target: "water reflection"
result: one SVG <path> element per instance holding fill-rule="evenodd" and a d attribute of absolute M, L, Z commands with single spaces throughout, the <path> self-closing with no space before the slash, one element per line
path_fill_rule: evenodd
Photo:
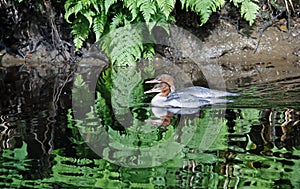
<path fill-rule="evenodd" d="M 70 96 L 66 96 L 68 89 L 63 89 L 66 85 L 66 78 L 68 75 L 62 73 L 63 68 L 57 68 L 48 70 L 44 67 L 44 71 L 50 71 L 54 74 L 45 75 L 36 68 L 26 67 L 23 66 L 25 65 L 7 68 L 1 68 L 0 81 L 0 94 L 1 98 L 0 105 L 0 151 L 2 155 L 1 160 L 1 175 L 5 175 L 8 177 L 2 178 L 1 186 L 17 187 L 17 180 L 30 180 L 48 178 L 52 169 L 48 169 L 53 166 L 52 155 L 54 148 L 59 146 L 54 141 L 65 133 L 60 131 L 60 127 L 65 127 L 66 120 L 64 111 L 70 106 Z"/>
<path fill-rule="evenodd" d="M 154 124 L 160 126 L 167 126 L 171 124 L 171 120 L 174 115 L 193 115 L 197 117 L 197 116 L 200 112 L 201 111 L 200 108 L 189 108 L 163 107 L 159 107 L 151 106 L 151 111 L 155 118 L 144 120 L 148 123 Z"/>
<path fill-rule="evenodd" d="M 166 126 L 170 125 L 171 121 L 171 118 L 173 114 L 170 112 L 169 112 L 167 108 L 157 107 L 152 107 L 151 109 L 156 118 L 157 119 L 152 119 L 144 120 L 148 123 L 149 123 L 160 126 Z"/>
<path fill-rule="evenodd" d="M 156 119 L 150 120 L 145 121 L 156 125 L 167 126 L 171 123 L 171 117 L 173 114 L 178 115 L 188 115 L 197 114 L 203 108 L 208 106 L 212 106 L 216 104 L 220 105 L 221 104 L 225 105 L 226 103 L 233 102 L 233 100 L 229 100 L 224 97 L 229 96 L 239 96 L 238 94 L 228 93 L 230 92 L 221 91 L 205 88 L 198 86 L 191 87 L 182 89 L 177 92 L 174 85 L 174 79 L 171 75 L 164 74 L 157 77 L 163 79 L 156 79 L 145 82 L 146 83 L 156 83 L 153 88 L 144 92 L 146 94 L 152 93 L 156 94 L 151 100 L 151 110 Z M 165 79 L 167 82 L 162 81 Z"/>
<path fill-rule="evenodd" d="M 267 85 L 244 87 L 245 94 L 227 107 L 207 107 L 202 109 L 194 114 L 186 115 L 180 115 L 168 110 L 154 110 L 144 104 L 152 99 L 143 95 L 144 90 L 143 81 L 135 81 L 130 87 L 135 92 L 128 95 L 131 99 L 129 108 L 122 106 L 122 102 L 129 102 L 124 98 L 112 97 L 113 93 L 120 89 L 111 90 L 112 83 L 107 79 L 98 83 L 95 106 L 85 109 L 88 120 L 74 120 L 74 111 L 71 104 L 70 85 L 63 90 L 57 103 L 53 104 L 53 94 L 57 94 L 54 89 L 63 79 L 50 78 L 30 80 L 34 72 L 19 73 L 17 69 L 9 76 L 1 74 L 1 79 L 0 136 L 1 146 L 0 169 L 0 188 L 51 188 L 55 187 L 60 188 L 131 188 L 233 188 L 252 187 L 265 188 L 299 188 L 300 152 L 299 148 L 300 128 L 299 91 L 292 90 L 292 85 L 283 94 L 281 84 L 269 86 L 272 90 L 266 89 Z M 105 140 L 104 131 L 119 144 L 113 141 L 110 145 L 114 148 L 103 147 L 103 157 L 109 157 L 136 164 L 141 160 L 154 157 L 156 161 L 168 154 L 173 157 L 154 167 L 148 168 L 136 168 L 119 166 L 98 156 L 85 142 L 90 141 L 97 141 L 102 144 Z M 170 155 L 173 150 L 171 145 L 163 154 L 153 150 L 146 155 L 141 157 L 141 153 L 131 153 L 121 148 L 125 146 L 132 146 L 139 152 L 148 147 L 157 145 L 166 140 L 174 138 L 172 145 L 184 142 L 184 146 L 174 154 Z M 168 125 L 168 127 L 160 127 L 146 122 L 156 117 L 160 125 Z M 78 95 L 86 98 L 87 92 L 78 90 Z M 85 125 L 82 121 L 88 121 L 95 124 Z M 87 90 L 89 84 L 80 86 Z M 111 103 L 112 98 L 117 99 L 115 104 Z M 114 111 L 113 107 L 118 107 L 118 111 Z M 93 110 L 96 114 L 88 114 Z M 100 117 L 100 124 L 96 122 Z M 298 86 L 296 81 L 293 86 Z M 82 101 L 83 105 L 88 101 Z M 162 121 L 161 116 L 165 116 Z"/>
<path fill-rule="evenodd" d="M 249 135 L 255 146 L 251 151 L 255 153 L 260 153 L 265 155 L 269 155 L 271 156 L 276 154 L 276 156 L 283 157 L 289 156 L 288 154 L 276 153 L 272 152 L 273 148 L 282 149 L 293 150 L 293 148 L 299 146 L 299 129 L 300 123 L 299 110 L 292 109 L 280 110 L 263 109 L 261 112 L 262 115 L 260 119 L 262 124 L 253 126 L 252 129 L 256 131 L 250 131 Z M 261 133 L 257 136 L 257 132 Z"/>

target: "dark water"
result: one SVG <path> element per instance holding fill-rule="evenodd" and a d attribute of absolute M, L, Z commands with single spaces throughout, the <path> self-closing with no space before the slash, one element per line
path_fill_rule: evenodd
<path fill-rule="evenodd" d="M 7 188 L 255 188 L 300 188 L 299 176 L 300 172 L 300 76 L 258 85 L 237 86 L 234 92 L 239 92 L 243 94 L 232 103 L 222 106 L 205 107 L 191 115 L 169 115 L 170 121 L 164 126 L 153 125 L 149 120 L 156 120 L 148 104 L 152 96 L 143 95 L 143 91 L 150 87 L 143 84 L 143 79 L 136 72 L 112 78 L 113 72 L 103 72 L 96 85 L 96 95 L 88 89 L 96 83 L 81 80 L 80 75 L 72 77 L 62 73 L 63 69 L 56 69 L 46 77 L 34 69 L 20 69 L 20 66 L 1 70 L 0 81 L 0 143 L 0 188 Z M 92 71 L 87 69 L 83 76 L 94 79 L 89 75 Z"/>

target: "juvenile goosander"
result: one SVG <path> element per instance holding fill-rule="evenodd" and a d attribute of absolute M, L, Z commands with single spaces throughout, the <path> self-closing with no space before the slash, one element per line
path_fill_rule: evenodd
<path fill-rule="evenodd" d="M 191 86 L 193 87 L 189 87 L 176 91 L 177 94 L 175 95 L 187 94 L 200 98 L 207 100 L 211 98 L 216 98 L 230 96 L 239 96 L 239 94 L 235 93 L 231 93 L 229 92 L 212 89 L 207 88 L 198 86 Z M 154 79 L 149 81 L 144 82 L 147 83 L 160 83 L 164 82 L 168 84 L 170 86 L 171 92 L 171 93 L 175 92 L 175 88 L 174 79 L 173 77 L 167 74 L 163 74 L 158 76 Z"/>
<path fill-rule="evenodd" d="M 201 99 L 187 93 L 174 93 L 176 92 L 171 93 L 171 88 L 169 84 L 165 82 L 161 82 L 157 84 L 153 87 L 153 88 L 143 93 L 146 93 L 144 94 L 153 93 L 158 93 L 151 101 L 151 105 L 155 107 L 184 108 L 198 108 L 207 105 L 211 104 L 211 101 L 203 99 Z"/>

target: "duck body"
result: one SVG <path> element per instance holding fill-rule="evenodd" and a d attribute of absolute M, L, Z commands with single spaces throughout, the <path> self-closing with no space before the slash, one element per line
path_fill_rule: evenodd
<path fill-rule="evenodd" d="M 151 104 L 152 106 L 161 107 L 178 107 L 183 108 L 181 107 L 191 108 L 195 108 L 204 106 L 210 104 L 210 101 L 204 99 L 200 99 L 188 94 L 183 93 L 179 94 L 178 94 L 175 92 L 166 97 L 161 96 L 158 94 L 151 100 Z"/>
<path fill-rule="evenodd" d="M 155 95 L 151 101 L 151 105 L 155 107 L 160 107 L 179 108 L 198 108 L 207 105 L 211 104 L 211 101 L 203 99 L 198 98 L 194 96 L 184 92 L 176 93 L 178 92 L 171 92 L 170 86 L 167 83 L 164 82 L 157 84 L 150 90 L 145 92 L 147 95 L 147 93 L 151 93 L 158 92 L 156 96 Z"/>
<path fill-rule="evenodd" d="M 181 94 L 190 95 L 194 97 L 201 98 L 204 100 L 208 100 L 216 98 L 224 97 L 229 96 L 239 96 L 239 94 L 235 93 L 231 93 L 226 91 L 222 91 L 214 89 L 211 89 L 199 86 L 194 86 L 181 89 L 182 90 L 175 91 L 175 81 L 173 77 L 167 74 L 163 74 L 158 76 L 154 79 L 149 81 L 146 81 L 146 83 L 160 83 L 164 82 L 168 84 L 170 86 L 171 92 L 177 95 L 181 96 Z"/>
<path fill-rule="evenodd" d="M 175 92 L 175 93 L 180 94 L 184 93 L 187 94 L 200 98 L 206 99 L 209 98 L 217 98 L 229 96 L 239 96 L 239 94 L 235 93 L 231 93 L 226 91 L 222 91 L 214 89 L 211 89 L 199 86 L 191 86 L 193 87 L 188 87 Z"/>

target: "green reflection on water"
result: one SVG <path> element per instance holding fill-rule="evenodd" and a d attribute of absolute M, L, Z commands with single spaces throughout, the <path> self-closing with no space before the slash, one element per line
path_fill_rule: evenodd
<path fill-rule="evenodd" d="M 75 154 L 69 154 L 67 149 L 58 149 L 53 152 L 53 164 L 50 168 L 52 174 L 40 179 L 29 179 L 24 178 L 22 173 L 30 168 L 31 159 L 26 159 L 26 144 L 12 150 L 4 150 L 1 159 L 1 187 L 18 187 L 23 186 L 35 188 L 52 188 L 54 184 L 63 187 L 112 188 L 148 188 L 165 187 L 184 188 L 189 187 L 200 188 L 247 187 L 272 188 L 276 186 L 299 188 L 298 174 L 300 169 L 299 156 L 300 152 L 296 149 L 291 151 L 284 148 L 270 147 L 265 146 L 260 152 L 267 151 L 274 153 L 265 155 L 255 152 L 255 147 L 262 144 L 256 143 L 250 139 L 251 127 L 260 122 L 257 116 L 262 115 L 261 111 L 254 109 L 246 109 L 232 110 L 236 113 L 239 112 L 240 117 L 235 120 L 234 132 L 229 132 L 228 120 L 219 119 L 220 128 L 217 136 L 212 143 L 209 148 L 203 151 L 201 149 L 203 137 L 208 134 L 209 125 L 205 125 L 210 122 L 205 116 L 217 110 L 208 109 L 204 111 L 204 116 L 200 118 L 195 118 L 197 123 L 196 129 L 192 139 L 183 150 L 170 160 L 165 162 L 160 166 L 149 168 L 131 168 L 118 166 L 100 158 L 91 151 L 86 145 L 72 119 L 69 119 L 70 122 L 69 127 L 73 131 L 71 141 L 75 149 Z M 153 137 L 159 135 L 159 126 L 156 132 L 150 135 L 139 133 L 140 137 L 147 142 L 143 145 L 153 145 L 150 140 L 157 140 L 161 137 Z M 127 132 L 133 134 L 120 134 L 120 132 L 112 132 L 115 136 L 133 138 L 124 140 L 134 146 L 135 137 L 134 130 L 130 131 L 131 127 Z M 167 132 L 173 132 L 179 127 L 173 126 L 169 126 Z M 164 137 L 169 137 L 167 133 Z"/>
<path fill-rule="evenodd" d="M 255 104 L 257 99 L 243 96 L 227 108 L 204 108 L 195 116 L 182 116 L 174 115 L 168 128 L 149 124 L 144 121 L 152 116 L 150 107 L 144 106 L 143 85 L 139 80 L 138 74 L 129 76 L 137 79 L 134 83 L 126 86 L 132 90 L 125 99 L 117 98 L 114 105 L 111 101 L 112 88 L 111 73 L 106 72 L 105 86 L 102 85 L 104 81 L 99 81 L 96 97 L 95 106 L 86 108 L 85 119 L 74 119 L 73 110 L 69 109 L 67 117 L 69 134 L 67 136 L 70 146 L 57 148 L 48 156 L 50 164 L 40 166 L 48 170 L 47 174 L 42 175 L 31 170 L 37 170 L 36 159 L 28 157 L 28 143 L 23 142 L 11 149 L 3 149 L 0 158 L 0 188 L 51 188 L 55 187 L 68 188 L 159 188 L 275 188 L 300 188 L 299 177 L 300 172 L 299 127 L 299 110 L 285 107 L 285 103 L 279 106 L 273 106 L 262 104 L 257 108 Z M 140 148 L 155 146 L 171 139 L 187 141 L 186 145 L 171 158 L 157 166 L 146 168 L 135 168 L 119 166 L 101 158 L 90 149 L 86 141 L 99 142 L 107 140 L 105 132 L 114 140 L 110 145 L 120 151 L 113 151 L 103 144 L 102 156 L 108 159 L 112 157 L 121 161 L 126 161 L 126 157 L 130 156 L 129 161 L 135 162 L 139 154 L 132 154 L 119 150 L 125 146 Z M 77 79 L 74 96 L 89 96 L 88 87 L 83 80 Z M 146 155 L 160 157 L 170 153 L 174 149 L 168 149 L 165 154 L 158 154 L 152 153 Z M 118 112 L 114 112 L 112 106 L 119 107 Z M 131 121 L 123 125 L 128 117 L 129 113 Z M 81 101 L 82 106 L 89 102 Z M 125 109 L 120 107 L 126 102 Z M 1 134 L 2 140 L 7 135 Z M 20 131 L 24 136 L 26 131 Z M 133 101 L 126 101 L 129 97 Z M 181 133 L 189 133 L 182 136 Z M 178 121 L 179 117 L 183 121 Z"/>

